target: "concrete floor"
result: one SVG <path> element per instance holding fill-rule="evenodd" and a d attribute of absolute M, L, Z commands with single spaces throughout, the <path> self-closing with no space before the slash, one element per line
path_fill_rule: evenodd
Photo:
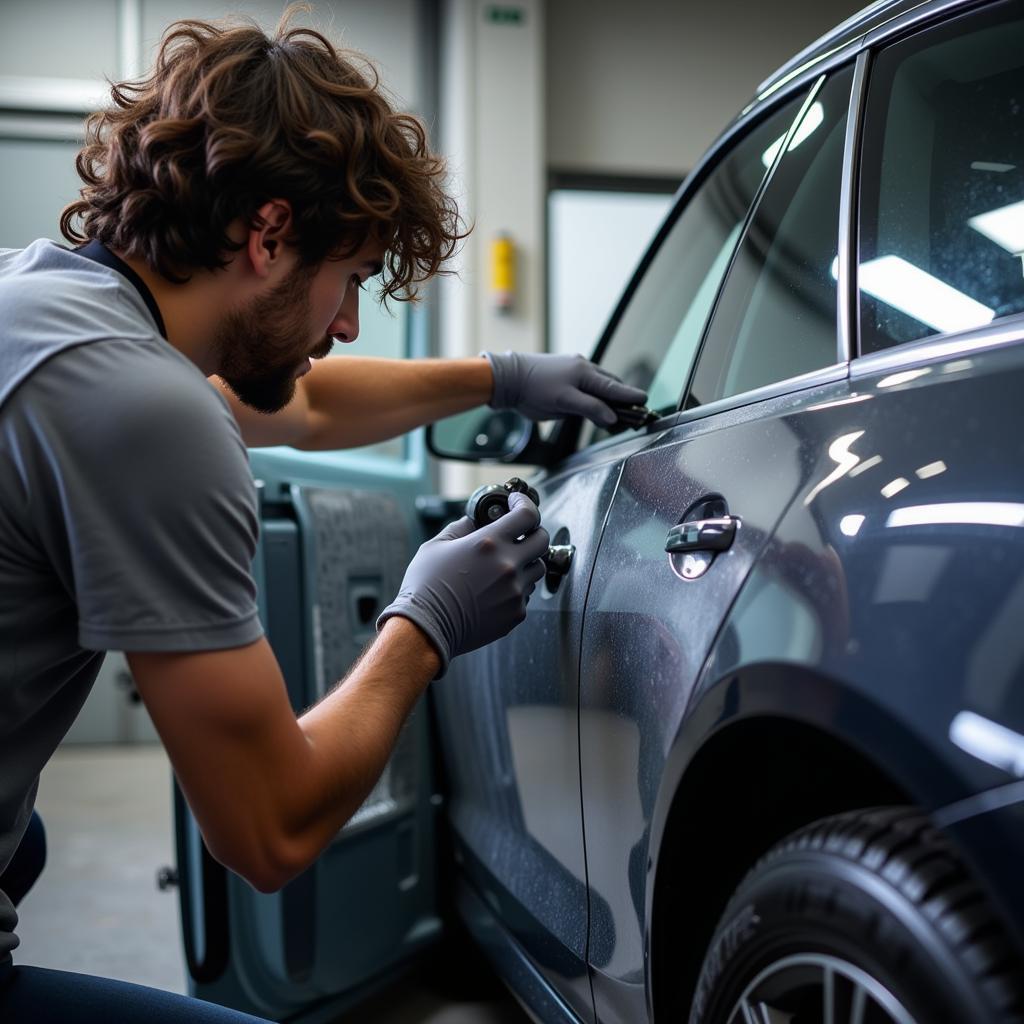
<path fill-rule="evenodd" d="M 43 876 L 19 907 L 21 947 L 14 954 L 18 963 L 100 975 L 184 993 L 185 979 L 175 891 L 159 892 L 154 882 L 158 867 L 174 863 L 172 830 L 170 768 L 160 746 L 124 747 L 67 746 L 58 751 L 43 773 L 37 806 L 45 822 L 49 844 L 48 863 Z M 484 1003 L 451 1003 L 415 981 L 384 995 L 344 1018 L 347 1024 L 523 1024 L 527 1019 L 510 998 L 500 995 Z"/>

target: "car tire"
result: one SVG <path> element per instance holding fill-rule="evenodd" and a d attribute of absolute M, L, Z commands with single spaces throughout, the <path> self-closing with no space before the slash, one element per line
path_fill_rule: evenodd
<path fill-rule="evenodd" d="M 825 1021 L 866 1024 L 1008 1024 L 1024 1020 L 1021 976 L 1024 966 L 998 915 L 947 840 L 921 813 L 902 806 L 852 812 L 816 821 L 779 842 L 751 870 L 733 896 L 718 925 L 704 961 L 691 1008 L 690 1024 L 801 1024 Z"/>

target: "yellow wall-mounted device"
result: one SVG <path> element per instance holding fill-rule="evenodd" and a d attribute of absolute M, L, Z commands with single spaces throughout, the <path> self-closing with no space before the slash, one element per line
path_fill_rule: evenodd
<path fill-rule="evenodd" d="M 514 243 L 507 233 L 501 232 L 492 240 L 490 248 L 490 270 L 492 299 L 494 307 L 498 312 L 507 313 L 512 310 L 515 300 L 516 278 L 516 252 Z"/>

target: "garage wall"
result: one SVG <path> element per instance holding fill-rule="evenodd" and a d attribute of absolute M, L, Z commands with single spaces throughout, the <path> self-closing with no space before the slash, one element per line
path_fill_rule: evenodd
<path fill-rule="evenodd" d="M 729 0 L 706 5 L 682 0 L 634 0 L 627 4 L 611 0 L 549 0 L 546 9 L 547 162 L 550 167 L 581 172 L 677 175 L 691 167 L 722 128 L 749 101 L 759 83 L 804 46 L 866 5 L 863 0 L 776 0 L 769 3 Z"/>
<path fill-rule="evenodd" d="M 21 247 L 39 236 L 59 240 L 58 219 L 62 207 L 76 196 L 80 184 L 73 162 L 81 141 L 82 115 L 109 102 L 109 90 L 102 79 L 120 80 L 148 69 L 163 29 L 178 18 L 218 19 L 234 14 L 250 17 L 269 29 L 276 24 L 287 4 L 282 0 L 0 0 L 0 247 Z M 372 55 L 389 90 L 402 106 L 419 111 L 424 104 L 428 57 L 423 41 L 424 3 L 419 0 L 317 0 L 312 18 L 300 13 L 295 24 L 313 24 L 334 39 Z"/>
<path fill-rule="evenodd" d="M 312 4 L 313 18 L 301 15 L 295 19 L 296 24 L 311 24 L 323 31 L 335 43 L 356 48 L 372 56 L 390 90 L 397 96 L 400 107 L 417 111 L 423 91 L 421 78 L 425 56 L 419 37 L 421 30 L 418 0 L 317 0 Z M 178 19 L 221 17 L 228 12 L 248 15 L 268 29 L 275 25 L 287 3 L 277 0 L 237 0 L 228 3 L 214 0 L 141 0 L 141 30 L 144 65 L 148 67 L 161 34 L 170 23 Z"/>
<path fill-rule="evenodd" d="M 81 143 L 83 115 L 109 101 L 104 76 L 114 80 L 136 75 L 150 66 L 155 47 L 165 27 L 179 17 L 220 18 L 234 13 L 249 16 L 268 28 L 275 25 L 286 5 L 285 0 L 0 0 L 0 247 L 20 247 L 41 236 L 61 241 L 58 220 L 62 207 L 76 196 L 81 184 L 73 164 Z M 387 86 L 402 105 L 418 111 L 427 105 L 426 78 L 431 56 L 424 42 L 425 0 L 316 0 L 312 19 L 302 14 L 295 21 L 323 29 L 331 38 L 372 55 Z M 67 737 L 69 743 L 148 742 L 157 738 L 143 705 L 135 698 L 124 657 L 116 652 L 108 656 L 86 704 Z M 364 313 L 364 352 L 374 344 L 374 334 Z"/>

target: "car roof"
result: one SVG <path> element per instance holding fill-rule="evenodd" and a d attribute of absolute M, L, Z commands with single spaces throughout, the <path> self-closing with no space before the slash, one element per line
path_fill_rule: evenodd
<path fill-rule="evenodd" d="M 827 33 L 797 54 L 758 86 L 756 93 L 758 97 L 774 91 L 777 86 L 796 72 L 874 30 L 910 11 L 932 7 L 939 9 L 966 5 L 971 0 L 963 0 L 959 3 L 940 2 L 936 0 L 877 0 Z"/>

